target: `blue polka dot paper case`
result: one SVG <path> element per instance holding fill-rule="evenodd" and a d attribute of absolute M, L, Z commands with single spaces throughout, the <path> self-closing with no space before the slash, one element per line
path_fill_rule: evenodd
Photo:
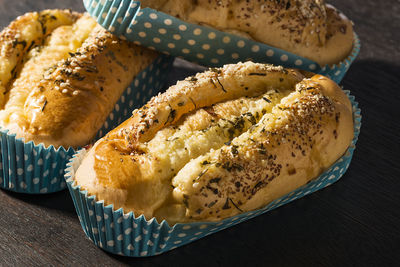
<path fill-rule="evenodd" d="M 352 103 L 354 124 L 354 137 L 351 144 L 343 156 L 334 163 L 330 168 L 308 184 L 276 200 L 261 209 L 244 213 L 218 222 L 180 223 L 170 227 L 166 221 L 159 222 L 154 218 L 146 220 L 144 216 L 139 214 L 135 216 L 132 212 L 126 213 L 121 209 L 115 210 L 112 204 L 105 207 L 103 200 L 97 200 L 95 196 L 91 196 L 74 182 L 74 174 L 86 154 L 86 150 L 79 151 L 68 164 L 65 177 L 82 227 L 86 235 L 99 247 L 111 253 L 127 256 L 139 257 L 156 255 L 176 248 L 254 217 L 328 186 L 337 181 L 349 167 L 361 127 L 361 112 L 353 96 L 349 96 L 349 91 L 345 91 Z"/>
<path fill-rule="evenodd" d="M 5 129 L 0 128 L 0 188 L 22 193 L 42 194 L 56 192 L 66 188 L 64 173 L 66 166 L 70 159 L 76 152 L 73 148 L 67 148 L 61 147 L 57 149 L 52 146 L 46 147 L 42 144 L 35 144 L 31 141 L 25 143 L 23 139 L 16 138 L 15 134 L 11 134 Z M 99 138 L 118 125 L 130 116 L 133 109 L 141 106 L 149 100 L 151 96 L 158 93 L 163 87 L 173 60 L 171 56 L 163 55 L 159 57 L 143 71 L 137 75 L 133 82 L 125 91 L 115 106 L 114 110 L 109 115 L 101 130 L 96 135 L 95 140 Z"/>
<path fill-rule="evenodd" d="M 242 62 L 250 60 L 260 63 L 264 62 L 291 68 L 298 68 L 324 75 L 339 83 L 360 51 L 360 42 L 358 36 L 354 33 L 354 40 L 353 49 L 348 57 L 338 64 L 331 66 L 319 66 L 316 62 L 296 55 L 286 51 L 251 40 L 211 28 L 188 23 L 174 17 L 150 8 L 140 8 L 140 1 L 124 0 L 83 0 L 85 8 L 97 21 L 101 25 L 116 35 L 122 38 L 153 49 L 186 59 L 186 60 L 210 67 L 215 67 L 230 63 Z"/>

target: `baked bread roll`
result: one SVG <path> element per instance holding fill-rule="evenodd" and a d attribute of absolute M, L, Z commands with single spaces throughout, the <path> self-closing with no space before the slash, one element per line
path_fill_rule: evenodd
<path fill-rule="evenodd" d="M 238 1 L 226 0 L 215 1 L 203 0 L 190 1 L 186 0 L 141 0 L 142 6 L 152 8 L 174 16 L 180 19 L 191 23 L 209 26 L 227 32 L 241 36 L 282 49 L 317 62 L 321 66 L 339 63 L 348 56 L 352 49 L 353 43 L 353 31 L 352 22 L 332 6 L 328 5 L 322 0 L 289 0 L 275 1 L 268 0 L 256 1 L 236 0 Z"/>
<path fill-rule="evenodd" d="M 93 138 L 104 122 L 123 92 L 137 74 L 156 58 L 156 53 L 121 40 L 106 31 L 89 16 L 65 10 L 47 10 L 40 12 L 28 13 L 18 18 L 0 33 L 0 126 L 16 134 L 18 138 L 24 138 L 26 142 L 32 140 L 37 144 L 71 147 L 77 147 L 85 145 Z"/>
<path fill-rule="evenodd" d="M 246 211 L 257 209 L 305 184 L 317 176 L 331 165 L 345 152 L 353 137 L 352 107 L 349 100 L 337 84 L 325 77 L 296 70 L 246 62 L 207 71 L 188 78 L 169 88 L 165 93 L 153 98 L 142 108 L 134 111 L 132 117 L 98 141 L 85 157 L 75 175 L 75 182 L 107 205 L 112 203 L 115 209 L 123 208 L 125 212 L 133 211 L 137 217 L 143 213 L 147 219 L 155 217 L 160 221 L 166 219 L 169 223 L 197 221 L 216 221 Z"/>

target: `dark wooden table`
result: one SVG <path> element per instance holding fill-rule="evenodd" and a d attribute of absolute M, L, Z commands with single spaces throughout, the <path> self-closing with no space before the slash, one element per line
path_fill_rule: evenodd
<path fill-rule="evenodd" d="M 159 256 L 147 258 L 128 258 L 109 254 L 96 247 L 83 233 L 68 192 L 37 196 L 18 194 L 0 190 L 0 266 L 17 265 L 111 265 L 128 264 L 138 266 L 185 266 L 189 265 L 210 266 L 234 266 L 238 265 L 279 266 L 387 266 L 400 264 L 400 112 L 400 0 L 377 1 L 373 0 L 331 0 L 330 2 L 342 10 L 355 22 L 355 28 L 362 41 L 362 51 L 343 81 L 343 86 L 355 95 L 361 106 L 363 118 L 361 133 L 351 166 L 341 180 L 334 185 L 254 219 Z M 80 11 L 84 10 L 80 0 L 13 0 L 0 0 L 0 27 L 4 27 L 17 16 L 29 11 L 50 8 L 70 8 Z M 170 84 L 196 71 L 180 61 L 176 63 L 170 78 Z"/>

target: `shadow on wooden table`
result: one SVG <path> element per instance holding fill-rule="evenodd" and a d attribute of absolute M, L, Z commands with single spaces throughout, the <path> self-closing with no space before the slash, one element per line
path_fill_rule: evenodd
<path fill-rule="evenodd" d="M 373 59 L 365 59 L 356 61 L 352 64 L 342 83 L 344 85 L 344 89 L 350 90 L 356 97 L 360 97 L 367 102 L 377 102 L 372 95 L 377 95 L 378 100 L 385 99 L 389 100 L 395 98 L 395 99 L 400 97 L 400 90 L 398 90 L 400 79 L 400 65 Z M 393 93 L 393 95 L 389 94 Z"/>
<path fill-rule="evenodd" d="M 75 214 L 75 209 L 70 195 L 67 189 L 62 191 L 54 193 L 38 195 L 18 193 L 13 192 L 5 190 L 1 191 L 5 193 L 10 196 L 18 199 L 32 205 L 40 206 L 46 208 L 59 210 L 63 212 Z"/>

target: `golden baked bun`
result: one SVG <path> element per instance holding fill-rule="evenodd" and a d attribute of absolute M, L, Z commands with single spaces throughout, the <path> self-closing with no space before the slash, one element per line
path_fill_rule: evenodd
<path fill-rule="evenodd" d="M 165 93 L 153 98 L 142 108 L 134 111 L 132 117 L 98 141 L 85 157 L 75 176 L 76 183 L 107 205 L 112 203 L 115 209 L 123 208 L 125 212 L 133 211 L 137 217 L 143 213 L 148 219 L 155 217 L 160 220 L 165 219 L 170 223 L 196 221 L 215 221 L 246 211 L 257 209 L 312 180 L 331 165 L 345 152 L 353 137 L 353 121 L 350 101 L 337 84 L 325 77 L 296 70 L 246 62 L 209 70 L 186 79 L 169 88 Z"/>
<path fill-rule="evenodd" d="M 239 0 L 235 1 L 229 0 L 210 1 L 206 0 L 189 1 L 185 0 L 141 0 L 142 6 L 156 9 L 188 22 L 213 27 L 220 30 L 241 36 L 282 49 L 317 62 L 321 66 L 329 65 L 338 63 L 347 57 L 352 50 L 353 42 L 353 31 L 352 22 L 332 6 L 326 5 L 324 0 L 291 0 L 273 1 L 269 0 L 255 1 Z"/>
<path fill-rule="evenodd" d="M 137 73 L 144 69 L 158 54 L 119 39 L 101 27 L 89 16 L 65 10 L 46 10 L 41 12 L 32 12 L 19 17 L 0 33 L 0 126 L 17 134 L 17 138 L 24 138 L 26 142 L 32 140 L 37 144 L 71 147 L 83 146 L 90 141 L 101 127 L 117 101 Z"/>

